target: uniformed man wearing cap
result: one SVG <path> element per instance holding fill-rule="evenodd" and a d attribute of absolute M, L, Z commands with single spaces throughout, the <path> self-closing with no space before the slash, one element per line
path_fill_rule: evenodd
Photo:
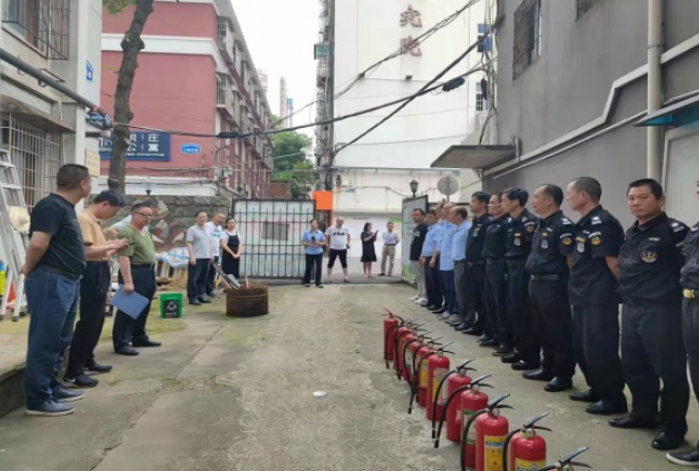
<path fill-rule="evenodd" d="M 633 398 L 633 410 L 628 417 L 610 420 L 610 425 L 619 428 L 652 428 L 655 424 L 660 399 L 660 430 L 651 444 L 657 450 L 671 450 L 681 446 L 687 431 L 686 415 L 689 401 L 689 388 L 686 371 L 686 351 L 680 339 L 682 335 L 682 291 L 680 285 L 680 271 L 684 261 L 684 240 L 689 230 L 684 224 L 668 217 L 663 210 L 665 199 L 662 186 L 653 179 L 643 179 L 630 183 L 627 194 L 627 205 L 637 220 L 627 232 L 619 257 L 619 292 L 623 297 L 621 350 L 623 371 Z"/>
<path fill-rule="evenodd" d="M 618 257 L 624 234 L 621 224 L 600 203 L 602 192 L 600 183 L 592 177 L 581 177 L 568 184 L 567 199 L 569 206 L 581 216 L 575 227 L 574 248 L 570 273 L 569 296 L 572 305 L 576 359 L 590 389 L 570 395 L 571 400 L 591 403 L 586 408 L 587 413 L 608 415 L 627 412 L 627 402 L 624 393 L 624 383 L 619 356 L 619 304 L 617 291 Z"/>

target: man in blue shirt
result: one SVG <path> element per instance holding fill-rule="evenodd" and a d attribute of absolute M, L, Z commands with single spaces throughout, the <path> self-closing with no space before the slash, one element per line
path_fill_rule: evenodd
<path fill-rule="evenodd" d="M 442 304 L 442 295 L 440 281 L 440 274 L 438 265 L 429 263 L 434 255 L 439 246 L 441 235 L 441 227 L 437 224 L 438 218 L 435 210 L 428 210 L 427 217 L 428 231 L 420 258 L 420 262 L 425 268 L 426 293 L 428 302 L 427 309 L 432 310 L 437 310 L 441 308 Z"/>
<path fill-rule="evenodd" d="M 311 228 L 302 235 L 302 244 L 305 248 L 306 260 L 306 268 L 303 283 L 305 287 L 310 287 L 310 283 L 312 271 L 314 270 L 315 286 L 322 289 L 321 281 L 323 253 L 325 242 L 325 236 L 323 232 L 318 230 L 318 223 L 316 219 L 311 219 L 310 224 Z"/>
<path fill-rule="evenodd" d="M 456 227 L 453 238 L 452 249 L 452 259 L 454 263 L 454 280 L 455 290 L 458 307 L 458 314 L 450 317 L 448 323 L 458 331 L 462 331 L 469 327 L 464 320 L 467 312 L 468 274 L 468 267 L 466 261 L 466 249 L 469 231 L 471 224 L 467 221 L 468 213 L 467 207 L 459 206 L 451 209 L 451 218 L 452 222 Z"/>
<path fill-rule="evenodd" d="M 450 211 L 454 205 L 447 203 L 441 209 L 442 223 L 439 222 L 441 235 L 439 247 L 435 252 L 430 263 L 430 267 L 438 266 L 440 271 L 442 283 L 441 286 L 444 299 L 444 304 L 442 308 L 434 313 L 441 316 L 440 319 L 444 320 L 448 320 L 452 314 L 458 314 L 458 309 L 454 287 L 454 267 L 452 259 L 452 247 L 453 235 L 456 228 L 450 221 L 451 215 Z"/>

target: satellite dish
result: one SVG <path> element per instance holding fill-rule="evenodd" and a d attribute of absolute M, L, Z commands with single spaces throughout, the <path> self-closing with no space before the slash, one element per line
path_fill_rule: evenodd
<path fill-rule="evenodd" d="M 449 200 L 449 196 L 456 194 L 459 190 L 460 183 L 458 179 L 452 175 L 447 175 L 439 179 L 437 184 L 437 188 L 439 192 L 443 195 L 447 196 L 447 200 Z"/>

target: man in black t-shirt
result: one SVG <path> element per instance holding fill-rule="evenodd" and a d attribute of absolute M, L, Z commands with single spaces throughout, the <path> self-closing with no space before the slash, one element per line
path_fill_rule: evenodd
<path fill-rule="evenodd" d="M 80 290 L 80 281 L 86 266 L 86 256 L 82 234 L 77 219 L 75 205 L 91 193 L 91 179 L 87 167 L 68 163 L 60 168 L 57 175 L 57 191 L 38 202 L 31 213 L 30 240 L 22 272 L 26 276 L 25 289 L 30 315 L 30 321 L 25 376 L 26 411 L 28 415 L 41 416 L 61 416 L 71 414 L 75 409 L 64 403 L 82 399 L 85 393 L 66 390 L 57 379 L 63 360 L 64 353 L 71 342 L 76 315 Z M 113 248 L 121 248 L 121 243 L 116 241 L 99 249 L 106 253 Z"/>
<path fill-rule="evenodd" d="M 425 281 L 425 273 L 424 266 L 419 261 L 421 255 L 424 242 L 426 238 L 429 227 L 425 222 L 425 212 L 420 208 L 415 208 L 411 214 L 413 221 L 416 225 L 413 230 L 410 247 L 410 260 L 415 272 L 418 292 L 417 296 L 411 299 L 416 303 L 422 306 L 426 306 L 428 302 Z"/>

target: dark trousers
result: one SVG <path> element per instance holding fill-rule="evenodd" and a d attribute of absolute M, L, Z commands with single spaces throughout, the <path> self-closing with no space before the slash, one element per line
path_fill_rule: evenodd
<path fill-rule="evenodd" d="M 622 335 L 621 339 L 622 365 L 627 382 L 633 398 L 632 416 L 648 419 L 654 418 L 658 410 L 658 400 L 660 397 L 660 419 L 663 427 L 683 437 L 687 431 L 686 415 L 689 402 L 689 387 L 687 377 L 686 351 L 683 343 L 677 340 L 682 337 L 682 315 L 681 298 L 674 300 L 640 305 L 626 302 L 622 309 Z M 661 393 L 660 387 L 660 379 L 664 385 Z"/>
<path fill-rule="evenodd" d="M 94 351 L 99 341 L 104 324 L 107 296 L 111 287 L 111 269 L 109 261 L 102 262 L 88 262 L 84 275 L 80 283 L 80 299 L 79 303 L 80 309 L 80 318 L 75 328 L 71 345 L 69 362 L 66 372 L 66 376 L 73 378 L 77 375 L 82 373 L 84 367 L 94 363 Z"/>
<path fill-rule="evenodd" d="M 306 259 L 306 264 L 305 273 L 304 277 L 303 284 L 307 285 L 311 283 L 312 271 L 314 277 L 316 286 L 320 286 L 321 282 L 323 255 L 324 254 L 320 253 L 315 255 L 307 254 L 305 255 Z"/>
<path fill-rule="evenodd" d="M 441 307 L 443 303 L 441 274 L 439 268 L 439 259 L 437 258 L 434 268 L 429 266 L 429 258 L 427 258 L 425 266 L 425 277 L 428 305 L 429 306 Z"/>
<path fill-rule="evenodd" d="M 442 283 L 442 289 L 445 302 L 444 307 L 446 307 L 448 312 L 452 314 L 458 314 L 458 306 L 456 298 L 455 289 L 454 270 L 450 270 L 448 271 L 440 271 L 441 275 Z"/>
<path fill-rule="evenodd" d="M 625 400 L 623 393 L 624 387 L 624 381 L 619 354 L 619 337 L 618 304 L 614 299 L 611 303 L 603 305 L 573 306 L 572 311 L 573 315 L 574 347 L 577 361 L 589 387 L 602 398 L 613 400 Z"/>
<path fill-rule="evenodd" d="M 486 306 L 486 322 L 483 333 L 499 339 L 502 345 L 503 340 L 507 339 L 507 333 L 502 330 L 507 324 L 507 311 L 506 307 L 507 291 L 506 275 L 507 267 L 505 260 L 494 259 L 486 261 L 485 272 L 484 299 Z"/>
<path fill-rule="evenodd" d="M 206 284 L 206 294 L 210 296 L 213 292 L 215 287 L 214 285 L 215 279 L 217 273 L 214 267 L 214 264 L 218 264 L 220 260 L 220 256 L 215 256 L 214 263 L 209 265 Z"/>
<path fill-rule="evenodd" d="M 467 283 L 466 310 L 464 319 L 466 323 L 482 330 L 485 325 L 485 305 L 483 301 L 483 296 L 485 281 L 485 267 L 484 262 L 478 263 L 467 262 Z"/>
<path fill-rule="evenodd" d="M 458 315 L 463 323 L 467 312 L 467 303 L 469 286 L 468 285 L 468 267 L 465 260 L 454 262 L 454 284 L 458 310 L 452 314 Z"/>
<path fill-rule="evenodd" d="M 30 317 L 25 373 L 25 392 L 27 409 L 37 408 L 52 397 L 52 388 L 61 385 L 57 377 L 62 366 L 65 352 L 71 342 L 77 310 L 80 291 L 80 282 L 50 271 L 43 267 L 36 267 L 25 280 L 25 289 Z"/>
<path fill-rule="evenodd" d="M 683 299 L 683 331 L 684 343 L 687 351 L 689 363 L 689 367 L 692 384 L 696 395 L 699 390 L 699 299 Z"/>
<path fill-rule="evenodd" d="M 188 264 L 188 273 L 187 294 L 190 301 L 194 300 L 206 294 L 206 287 L 210 264 L 210 259 L 196 259 L 196 265 Z"/>
<path fill-rule="evenodd" d="M 135 292 L 145 297 L 150 301 L 135 320 L 127 314 L 119 310 L 115 316 L 112 335 L 113 339 L 113 345 L 115 350 L 125 347 L 131 342 L 134 346 L 150 341 L 146 332 L 146 324 L 151 306 L 151 301 L 157 289 L 156 279 L 153 265 L 131 265 L 131 271 Z M 119 283 L 123 285 L 123 279 L 121 273 L 119 273 Z"/>
<path fill-rule="evenodd" d="M 530 282 L 530 314 L 529 330 L 537 335 L 538 344 L 542 345 L 545 353 L 542 365 L 543 369 L 564 380 L 569 380 L 574 376 L 576 363 L 573 344 L 572 323 L 572 317 L 567 289 L 567 279 L 562 278 L 557 280 L 547 280 L 535 279 Z"/>
<path fill-rule="evenodd" d="M 530 322 L 528 294 L 529 288 L 529 281 L 525 269 L 525 259 L 507 260 L 508 268 L 507 280 L 508 284 L 508 298 L 507 305 L 508 309 L 507 324 L 504 332 L 508 342 L 514 340 L 514 344 L 522 360 L 529 365 L 536 366 L 540 365 L 540 348 Z M 501 339 L 501 343 L 507 346 L 511 345 Z"/>

